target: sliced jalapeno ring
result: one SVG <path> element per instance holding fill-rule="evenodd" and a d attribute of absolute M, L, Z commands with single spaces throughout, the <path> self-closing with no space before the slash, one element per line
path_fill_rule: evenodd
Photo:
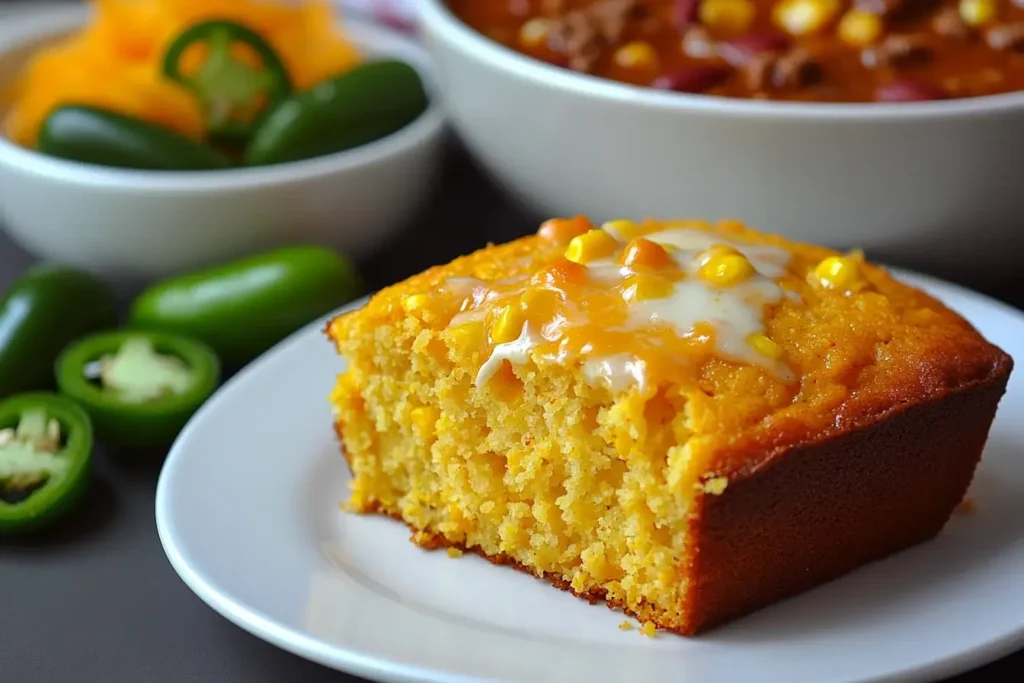
<path fill-rule="evenodd" d="M 292 82 L 286 67 L 276 52 L 260 35 L 243 25 L 230 21 L 217 19 L 193 25 L 177 36 L 166 51 L 163 62 L 163 75 L 192 90 L 205 107 L 210 135 L 226 141 L 240 142 L 248 139 L 266 113 L 292 93 Z M 197 73 L 190 75 L 183 72 L 183 57 L 195 45 L 205 45 L 207 53 Z M 253 51 L 260 62 L 260 66 L 252 67 L 236 57 L 231 51 L 234 44 L 243 44 Z"/>
<path fill-rule="evenodd" d="M 213 351 L 203 343 L 189 338 L 165 333 L 134 331 L 113 331 L 90 336 L 67 348 L 58 359 L 56 369 L 57 379 L 61 392 L 79 402 L 91 417 L 99 438 L 112 444 L 129 448 L 153 448 L 167 445 L 172 442 L 186 422 L 215 389 L 220 378 L 220 363 Z"/>
<path fill-rule="evenodd" d="M 57 520 L 72 509 L 85 492 L 90 478 L 93 441 L 90 419 L 83 409 L 71 400 L 52 393 L 39 392 L 18 395 L 0 402 L 0 534 L 22 533 L 38 529 Z"/>

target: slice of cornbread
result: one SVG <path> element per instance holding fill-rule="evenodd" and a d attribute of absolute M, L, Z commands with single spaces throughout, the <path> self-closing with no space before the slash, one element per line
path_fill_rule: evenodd
<path fill-rule="evenodd" d="M 938 301 L 897 281 L 856 254 L 843 254 L 755 233 L 736 223 L 614 221 L 597 228 L 583 218 L 548 220 L 537 235 L 480 251 L 381 291 L 362 310 L 334 318 L 326 332 L 349 362 L 331 398 L 344 451 L 353 473 L 349 509 L 387 514 L 405 522 L 423 547 L 457 547 L 526 570 L 584 598 L 601 599 L 661 628 L 688 635 L 824 581 L 938 533 L 966 492 L 1013 365 L 1011 359 Z"/>

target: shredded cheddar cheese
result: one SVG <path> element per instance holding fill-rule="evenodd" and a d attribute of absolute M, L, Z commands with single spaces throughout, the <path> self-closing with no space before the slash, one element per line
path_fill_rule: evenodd
<path fill-rule="evenodd" d="M 13 141 L 24 146 L 34 146 L 42 122 L 54 108 L 72 103 L 106 108 L 164 126 L 196 140 L 205 137 L 205 126 L 201 104 L 186 90 L 162 76 L 162 57 L 169 43 L 187 27 L 212 18 L 233 20 L 257 32 L 273 47 L 288 70 L 296 90 L 304 90 L 357 64 L 361 58 L 355 46 L 338 30 L 333 8 L 328 0 L 304 0 L 293 4 L 268 0 L 91 0 L 92 18 L 82 30 L 42 50 L 30 60 L 7 99 L 13 103 L 2 130 Z"/>

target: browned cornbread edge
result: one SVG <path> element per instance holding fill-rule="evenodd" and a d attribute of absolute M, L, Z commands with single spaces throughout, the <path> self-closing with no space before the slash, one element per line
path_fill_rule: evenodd
<path fill-rule="evenodd" d="M 856 568 L 936 536 L 962 500 L 972 480 L 1014 363 L 1009 356 L 1001 352 L 988 377 L 959 387 L 929 401 L 909 404 L 878 417 L 875 421 L 814 444 L 787 448 L 754 472 L 734 474 L 722 496 L 702 495 L 696 500 L 684 570 L 691 581 L 682 610 L 685 616 L 684 634 L 691 635 L 836 578 Z"/>
<path fill-rule="evenodd" d="M 722 495 L 702 494 L 694 499 L 683 572 L 690 579 L 681 611 L 683 626 L 677 629 L 659 622 L 654 614 L 638 614 L 618 601 L 608 601 L 608 606 L 683 635 L 694 635 L 839 577 L 867 563 L 933 538 L 940 532 L 969 488 L 1014 364 L 1010 357 L 1000 351 L 989 376 L 950 390 L 928 401 L 904 405 L 818 442 L 779 449 L 754 470 L 733 473 Z M 438 534 L 415 539 L 424 548 L 456 547 L 482 556 L 495 564 L 512 566 L 591 602 L 607 599 L 603 589 L 578 593 L 560 576 L 536 572 L 504 555 L 489 556 L 480 549 L 453 543 Z M 414 533 L 423 531 L 407 524 Z"/>

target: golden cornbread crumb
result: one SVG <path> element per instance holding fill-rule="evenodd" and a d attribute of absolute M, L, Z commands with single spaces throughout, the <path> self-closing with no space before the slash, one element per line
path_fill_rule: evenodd
<path fill-rule="evenodd" d="M 640 629 L 640 631 L 644 636 L 649 637 L 655 637 L 657 629 L 653 622 L 645 622 Z"/>
<path fill-rule="evenodd" d="M 729 481 L 727 477 L 715 477 L 703 483 L 703 491 L 713 495 L 721 495 L 727 488 Z"/>
<path fill-rule="evenodd" d="M 712 613 L 714 601 L 754 605 L 756 594 L 739 570 L 803 559 L 791 551 L 722 566 L 695 536 L 709 517 L 750 490 L 746 481 L 772 469 L 790 451 L 852 434 L 909 405 L 927 403 L 1009 371 L 1008 359 L 951 310 L 860 258 L 753 232 L 732 221 L 713 226 L 696 221 L 631 223 L 619 252 L 639 238 L 684 225 L 686 230 L 715 236 L 707 258 L 733 254 L 726 242 L 789 257 L 771 281 L 742 267 L 742 277 L 724 277 L 714 283 L 714 297 L 727 296 L 734 287 L 777 287 L 781 295 L 757 311 L 757 330 L 736 330 L 739 343 L 754 341 L 749 359 L 722 355 L 720 341 L 732 330 L 699 321 L 687 335 L 660 324 L 624 329 L 637 311 L 662 311 L 704 280 L 676 266 L 682 250 L 672 249 L 670 262 L 646 247 L 627 278 L 654 278 L 659 296 L 634 298 L 599 279 L 624 267 L 586 218 L 547 221 L 538 235 L 483 250 L 380 291 L 363 309 L 331 320 L 326 331 L 348 364 L 331 396 L 337 427 L 353 476 L 348 510 L 382 513 L 405 521 L 419 546 L 470 549 L 494 561 L 517 566 L 588 599 L 603 598 L 644 622 L 642 632 L 651 636 L 658 627 L 688 634 L 741 608 Z M 594 381 L 586 369 L 587 353 L 597 353 L 612 369 L 633 364 L 628 383 Z M 752 512 L 725 520 L 737 525 L 781 509 L 775 500 Z M 730 593 L 714 594 L 707 576 L 717 571 Z M 820 265 L 837 258 L 856 260 L 855 269 Z M 891 480 L 893 490 L 913 486 L 899 470 Z M 807 488 L 778 486 L 770 491 L 806 496 Z M 836 286 L 821 286 L 820 269 L 836 279 Z M 797 538 L 832 538 L 828 529 Z M 761 543 L 767 532 L 754 528 L 750 539 Z M 559 329 L 574 314 L 582 324 Z M 832 485 L 826 476 L 810 485 Z M 787 522 L 785 534 L 800 530 Z"/>
<path fill-rule="evenodd" d="M 463 556 L 463 551 L 455 547 L 448 547 L 446 553 L 451 558 L 455 558 Z"/>
<path fill-rule="evenodd" d="M 627 620 L 622 622 L 617 626 L 621 630 L 627 631 L 633 629 L 633 623 Z"/>

